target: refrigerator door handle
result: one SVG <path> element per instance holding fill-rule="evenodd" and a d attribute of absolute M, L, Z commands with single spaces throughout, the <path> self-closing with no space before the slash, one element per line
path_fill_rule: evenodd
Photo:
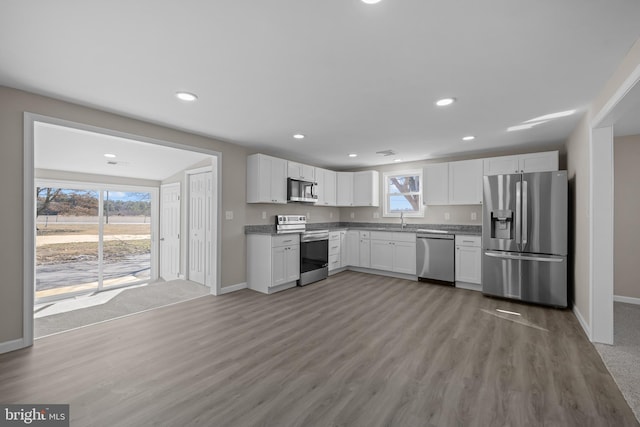
<path fill-rule="evenodd" d="M 516 222 L 515 226 L 516 228 L 515 232 L 516 236 L 515 235 L 516 244 L 520 245 L 522 243 L 521 228 L 521 215 L 522 211 L 521 200 L 521 183 L 519 180 L 516 184 Z M 521 250 L 520 246 L 518 246 L 518 249 Z"/>
<path fill-rule="evenodd" d="M 556 257 L 550 256 L 551 257 L 533 256 L 521 255 L 517 254 L 505 253 L 499 252 L 487 251 L 483 254 L 490 257 L 507 259 L 514 260 L 534 261 L 545 262 L 563 262 L 564 258 L 560 257 Z"/>
<path fill-rule="evenodd" d="M 523 180 L 522 185 L 522 233 L 521 237 L 522 241 L 523 249 L 528 242 L 528 182 Z"/>

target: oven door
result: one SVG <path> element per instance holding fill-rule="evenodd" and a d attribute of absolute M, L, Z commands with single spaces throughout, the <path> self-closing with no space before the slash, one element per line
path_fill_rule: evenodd
<path fill-rule="evenodd" d="M 300 249 L 300 278 L 298 282 L 299 287 L 324 279 L 328 277 L 328 231 L 321 231 L 319 232 L 311 232 L 303 234 L 301 238 Z"/>

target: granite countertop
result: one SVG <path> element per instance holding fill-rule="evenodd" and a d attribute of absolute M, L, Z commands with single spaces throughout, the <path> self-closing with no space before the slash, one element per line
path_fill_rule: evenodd
<path fill-rule="evenodd" d="M 332 222 L 328 223 L 311 223 L 307 224 L 307 230 L 314 230 L 327 229 L 331 231 L 346 229 L 352 229 L 372 231 L 405 232 L 416 232 L 423 229 L 445 231 L 450 234 L 478 235 L 482 235 L 482 226 L 478 225 L 433 224 L 407 224 L 405 228 L 401 229 L 399 224 L 387 223 L 338 222 Z M 245 228 L 245 234 L 276 234 L 275 225 L 247 225 Z"/>

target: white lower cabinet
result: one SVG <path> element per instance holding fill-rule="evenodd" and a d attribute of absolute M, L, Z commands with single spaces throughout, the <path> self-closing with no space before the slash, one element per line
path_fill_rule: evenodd
<path fill-rule="evenodd" d="M 370 250 L 370 231 L 359 231 L 359 262 L 358 266 L 365 268 L 370 268 L 371 263 Z"/>
<path fill-rule="evenodd" d="M 358 267 L 360 263 L 360 238 L 359 231 L 353 230 L 349 230 L 346 234 L 346 265 Z"/>
<path fill-rule="evenodd" d="M 247 286 L 251 289 L 268 294 L 295 286 L 300 276 L 300 247 L 299 234 L 291 234 L 274 236 L 266 234 L 250 234 L 247 238 Z"/>
<path fill-rule="evenodd" d="M 344 242 L 346 234 L 346 230 L 339 230 L 337 231 L 333 231 L 329 233 L 328 260 L 328 268 L 329 272 L 337 270 L 345 266 L 346 254 L 347 251 Z"/>
<path fill-rule="evenodd" d="M 384 232 L 372 231 L 370 238 L 370 267 L 375 269 L 407 274 L 416 275 L 416 237 L 415 233 L 400 232 Z"/>
<path fill-rule="evenodd" d="M 455 274 L 456 282 L 464 282 L 479 285 L 481 284 L 481 262 L 482 258 L 481 249 L 481 236 L 455 235 L 455 241 L 456 245 Z"/>

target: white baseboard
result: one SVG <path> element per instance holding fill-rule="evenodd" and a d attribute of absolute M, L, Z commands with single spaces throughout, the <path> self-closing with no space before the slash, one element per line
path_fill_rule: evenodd
<path fill-rule="evenodd" d="M 371 274 L 384 276 L 403 279 L 415 281 L 419 281 L 417 277 L 418 276 L 401 273 L 392 272 L 381 270 L 360 267 L 348 266 L 347 269 L 353 271 Z"/>
<path fill-rule="evenodd" d="M 591 329 L 590 327 L 584 319 L 584 318 L 577 307 L 577 306 L 574 301 L 573 304 L 573 308 L 572 310 L 578 321 L 581 326 L 586 334 L 588 339 L 592 341 Z"/>
<path fill-rule="evenodd" d="M 0 354 L 6 353 L 27 347 L 28 347 L 25 342 L 26 341 L 22 338 L 14 340 L 13 340 L 0 343 Z"/>
<path fill-rule="evenodd" d="M 614 295 L 613 300 L 614 298 L 614 302 L 620 302 L 632 304 L 640 305 L 640 298 L 628 297 L 624 296 Z"/>
<path fill-rule="evenodd" d="M 237 291 L 242 289 L 246 289 L 248 287 L 246 282 L 242 282 L 244 283 L 239 283 L 234 285 L 223 287 L 221 289 L 221 295 Z"/>

